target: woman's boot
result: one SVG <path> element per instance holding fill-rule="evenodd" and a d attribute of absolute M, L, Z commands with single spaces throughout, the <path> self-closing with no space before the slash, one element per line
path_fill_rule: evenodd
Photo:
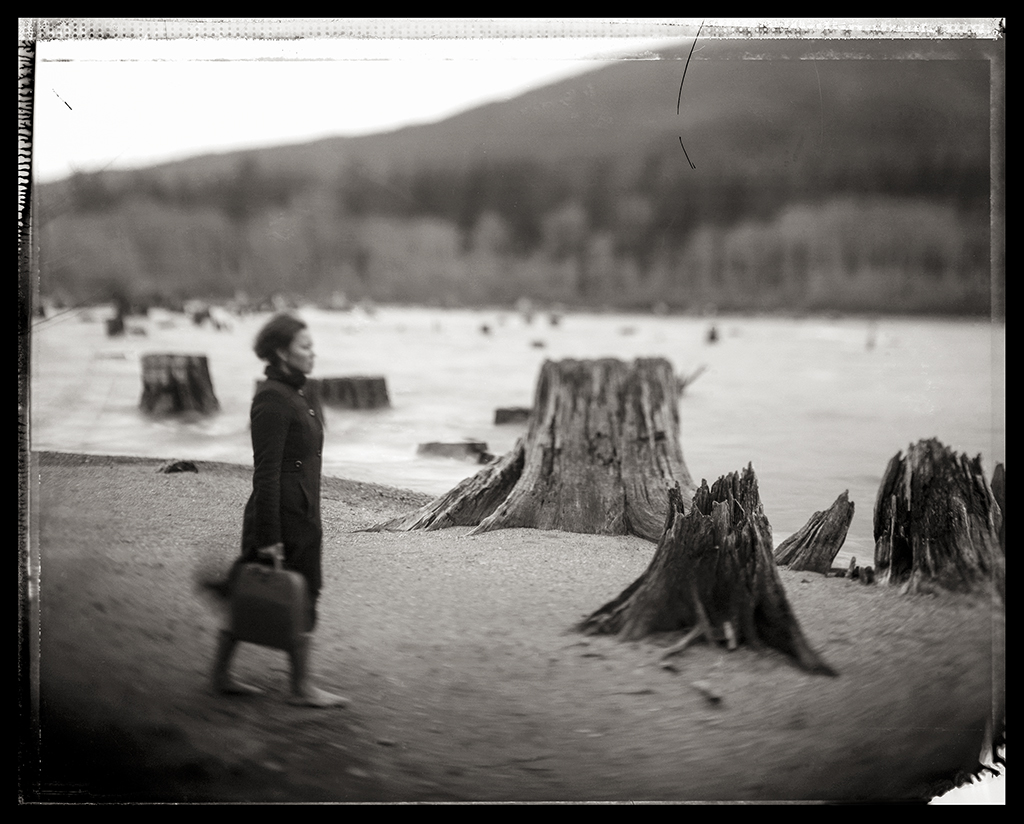
<path fill-rule="evenodd" d="M 232 658 L 238 642 L 233 633 L 225 629 L 219 631 L 212 678 L 212 684 L 214 692 L 226 695 L 255 695 L 263 693 L 259 688 L 234 680 L 230 674 L 229 669 Z"/>
<path fill-rule="evenodd" d="M 327 692 L 312 685 L 309 678 L 309 665 L 312 641 L 312 633 L 303 633 L 297 638 L 295 646 L 289 653 L 291 662 L 291 695 L 289 699 L 290 704 L 301 706 L 318 707 L 336 707 L 348 705 L 347 698 Z"/>

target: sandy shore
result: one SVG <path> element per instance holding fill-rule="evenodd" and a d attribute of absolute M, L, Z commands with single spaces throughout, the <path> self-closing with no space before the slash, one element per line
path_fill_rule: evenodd
<path fill-rule="evenodd" d="M 330 802 L 463 801 L 910 801 L 930 798 L 943 780 L 977 764 L 1002 667 L 1003 613 L 982 596 L 901 596 L 892 588 L 780 569 L 783 585 L 809 642 L 841 674 L 836 679 L 802 673 L 780 655 L 696 645 L 665 669 L 658 659 L 673 635 L 637 643 L 575 635 L 570 627 L 632 582 L 646 568 L 655 547 L 644 540 L 515 529 L 469 537 L 465 529 L 399 534 L 355 532 L 425 501 L 416 493 L 336 479 L 324 479 L 325 581 L 315 667 L 319 681 L 352 699 L 345 710 L 300 709 L 286 705 L 287 665 L 280 652 L 244 645 L 235 662 L 238 675 L 267 689 L 265 696 L 243 700 L 213 696 L 206 685 L 219 617 L 194 591 L 195 570 L 227 565 L 237 552 L 242 508 L 251 486 L 248 468 L 198 461 L 199 473 L 158 473 L 162 460 L 34 454 L 30 503 L 31 532 L 40 567 L 31 662 L 38 709 L 22 799 L 34 801 L 326 801 Z"/>

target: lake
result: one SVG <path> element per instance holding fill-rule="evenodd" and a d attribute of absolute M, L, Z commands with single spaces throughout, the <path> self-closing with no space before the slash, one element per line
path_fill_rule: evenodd
<path fill-rule="evenodd" d="M 969 456 L 980 455 L 989 480 L 996 463 L 1005 461 L 1005 326 L 984 320 L 707 316 L 564 312 L 555 324 L 546 312 L 527 317 L 512 311 L 382 307 L 369 312 L 300 311 L 312 331 L 318 356 L 313 376 L 384 375 L 393 406 L 374 411 L 327 410 L 326 474 L 440 494 L 480 469 L 470 462 L 416 455 L 419 442 L 470 439 L 485 441 L 493 455 L 508 452 L 526 425 L 494 425 L 496 407 L 531 406 L 536 378 L 545 359 L 666 357 L 680 376 L 703 370 L 679 399 L 683 456 L 694 478 L 709 481 L 752 463 L 776 544 L 848 489 L 855 516 L 837 563 L 873 563 L 872 511 L 880 479 L 890 458 L 917 440 L 934 437 Z M 104 322 L 111 310 L 101 307 L 64 313 L 34 323 L 31 354 L 30 441 L 32 449 L 251 463 L 247 410 L 262 367 L 250 347 L 267 314 L 234 318 L 230 331 L 196 326 L 182 314 L 158 313 L 128 321 L 136 334 L 108 338 Z M 137 410 L 142 388 L 140 357 L 148 352 L 205 353 L 222 412 L 199 422 L 148 419 Z M 713 325 L 718 340 L 708 340 Z"/>

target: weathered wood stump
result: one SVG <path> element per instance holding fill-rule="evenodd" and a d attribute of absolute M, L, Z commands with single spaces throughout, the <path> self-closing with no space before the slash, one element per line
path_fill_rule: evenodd
<path fill-rule="evenodd" d="M 850 580 L 858 580 L 863 584 L 873 584 L 875 579 L 873 567 L 861 567 L 856 562 L 856 557 L 851 557 L 849 564 L 845 570 L 839 569 L 832 569 L 829 574 L 839 577 L 844 577 Z"/>
<path fill-rule="evenodd" d="M 772 553 L 771 527 L 763 511 L 753 470 L 750 466 L 742 473 L 733 473 L 718 479 L 709 490 L 705 481 L 696 491 L 689 512 L 677 488 L 670 491 L 668 513 L 655 555 L 645 572 L 613 600 L 596 610 L 575 628 L 587 634 L 616 634 L 624 640 L 637 640 L 654 633 L 688 630 L 682 639 L 666 651 L 663 657 L 677 654 L 702 637 L 709 642 L 724 642 L 731 650 L 740 645 L 775 648 L 795 660 L 799 667 L 812 673 L 836 674 L 807 643 L 785 594 Z"/>
<path fill-rule="evenodd" d="M 515 423 L 524 423 L 528 421 L 531 411 L 530 407 L 503 407 L 495 409 L 494 425 L 501 425 Z"/>
<path fill-rule="evenodd" d="M 350 376 L 312 379 L 308 382 L 314 385 L 314 389 L 323 405 L 347 409 L 369 409 L 386 408 L 391 406 L 385 378 L 381 376 Z"/>
<path fill-rule="evenodd" d="M 1000 510 L 1002 517 L 1000 521 L 999 534 L 1000 546 L 1005 555 L 1005 466 L 1001 463 L 997 463 L 994 470 L 991 485 L 992 491 Z"/>
<path fill-rule="evenodd" d="M 802 528 L 785 540 L 774 550 L 776 564 L 788 566 L 791 570 L 828 573 L 836 556 L 844 543 L 854 514 L 854 504 L 848 499 L 848 489 L 840 495 L 828 510 L 816 512 Z"/>
<path fill-rule="evenodd" d="M 679 417 L 675 377 L 667 359 L 639 359 L 631 363 L 611 359 L 548 361 L 541 368 L 527 432 L 507 454 L 421 509 L 370 528 L 374 530 L 436 529 L 457 526 L 475 526 L 474 533 L 516 526 L 595 534 L 633 534 L 656 542 L 663 530 L 668 488 L 678 484 L 687 500 L 694 488 L 679 445 Z"/>
<path fill-rule="evenodd" d="M 932 438 L 909 446 L 906 456 L 899 452 L 890 461 L 881 482 L 874 509 L 875 569 L 880 583 L 901 585 L 904 592 L 929 591 L 935 586 L 955 591 L 968 591 L 994 583 L 1000 596 L 1004 596 L 1003 557 L 999 536 L 1003 514 L 982 471 L 980 456 L 971 459 L 944 446 Z"/>
<path fill-rule="evenodd" d="M 143 390 L 139 408 L 148 414 L 156 416 L 186 413 L 210 414 L 219 410 L 220 406 L 214 392 L 206 356 L 185 354 L 147 354 L 142 356 L 142 372 Z"/>
<path fill-rule="evenodd" d="M 423 455 L 450 458 L 471 461 L 477 463 L 486 463 L 492 460 L 495 456 L 488 452 L 487 442 L 467 440 L 459 442 L 429 442 L 417 445 L 417 455 Z"/>

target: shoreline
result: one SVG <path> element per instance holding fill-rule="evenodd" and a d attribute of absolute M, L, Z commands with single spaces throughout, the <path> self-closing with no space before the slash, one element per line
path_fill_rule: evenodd
<path fill-rule="evenodd" d="M 315 665 L 318 679 L 352 699 L 342 711 L 302 710 L 283 703 L 287 669 L 280 653 L 248 646 L 237 657 L 238 676 L 267 688 L 266 697 L 239 703 L 208 694 L 205 677 L 218 617 L 196 596 L 191 581 L 198 564 L 233 559 L 252 470 L 242 465 L 196 460 L 199 473 L 157 473 L 169 459 L 32 452 L 33 538 L 40 557 L 40 729 L 43 754 L 34 776 L 35 800 L 405 802 L 524 801 L 923 800 L 977 762 L 996 686 L 1002 686 L 1002 621 L 979 596 L 900 596 L 892 589 L 780 568 L 784 588 L 810 644 L 840 671 L 836 680 L 804 674 L 778 654 L 696 645 L 665 668 L 658 659 L 671 637 L 633 643 L 571 633 L 575 620 L 613 597 L 647 566 L 655 545 L 639 539 L 514 529 L 468 537 L 466 528 L 413 533 L 363 533 L 356 530 L 429 500 L 429 495 L 324 476 L 325 583 Z"/>
<path fill-rule="evenodd" d="M 122 455 L 53 450 L 28 450 L 29 467 L 42 463 L 52 466 L 83 467 L 142 466 L 153 467 L 155 471 L 167 464 L 181 460 L 186 460 L 195 465 L 199 472 L 211 472 L 233 477 L 242 477 L 251 482 L 252 465 L 220 461 L 184 459 L 176 457 L 158 458 L 134 455 Z M 322 492 L 330 491 L 340 494 L 352 494 L 375 495 L 401 503 L 409 502 L 411 506 L 418 506 L 431 500 L 436 496 L 401 487 L 367 481 L 354 480 L 334 475 L 322 474 Z"/>

